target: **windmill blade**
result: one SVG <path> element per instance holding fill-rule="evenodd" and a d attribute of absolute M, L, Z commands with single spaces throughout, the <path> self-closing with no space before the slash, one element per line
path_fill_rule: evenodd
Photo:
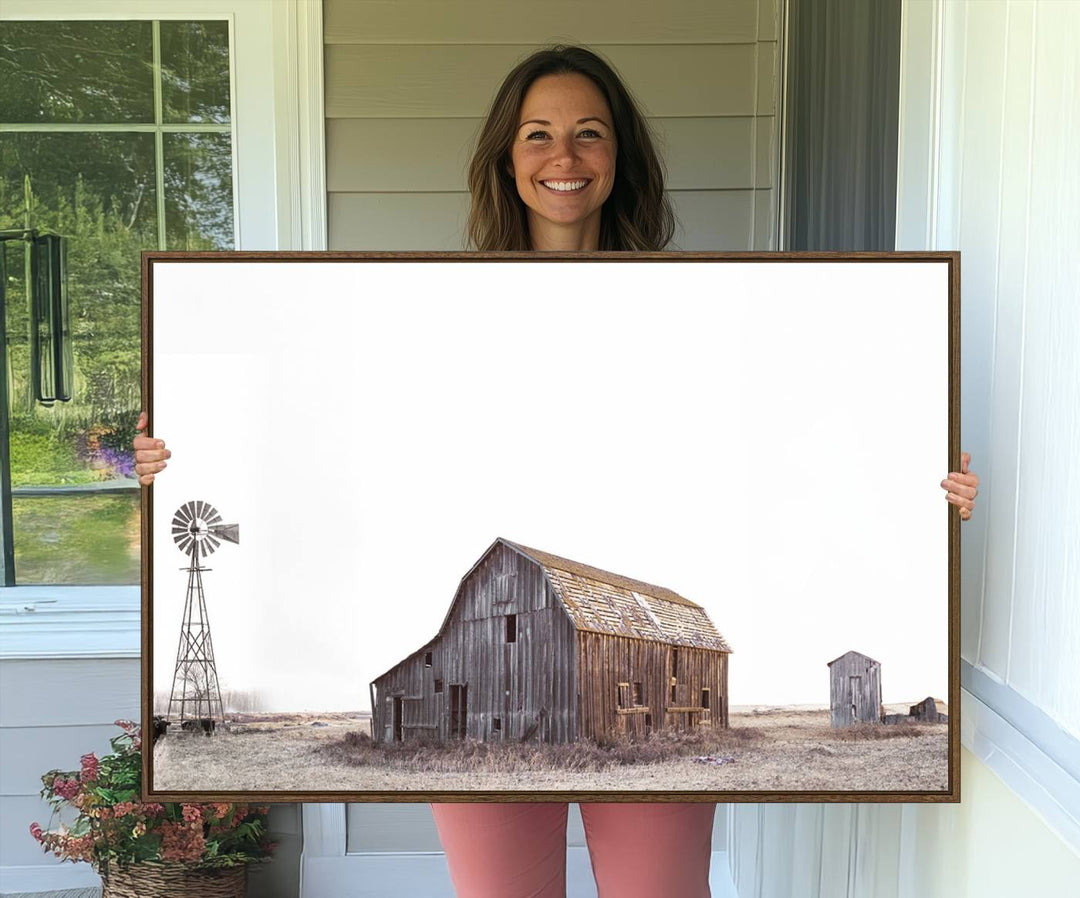
<path fill-rule="evenodd" d="M 205 520 L 205 516 L 204 511 L 208 504 L 202 500 L 197 500 L 196 503 L 195 513 L 196 517 Z"/>
<path fill-rule="evenodd" d="M 190 546 L 195 541 L 188 535 L 176 541 L 181 552 L 187 554 Z"/>
<path fill-rule="evenodd" d="M 238 524 L 216 524 L 209 527 L 210 533 L 222 540 L 237 544 L 239 543 Z"/>
<path fill-rule="evenodd" d="M 208 526 L 215 524 L 221 521 L 222 517 L 214 507 L 208 505 L 207 516 L 205 519 Z"/>
<path fill-rule="evenodd" d="M 190 523 L 194 516 L 194 502 L 190 501 L 179 507 L 175 515 L 184 523 Z"/>

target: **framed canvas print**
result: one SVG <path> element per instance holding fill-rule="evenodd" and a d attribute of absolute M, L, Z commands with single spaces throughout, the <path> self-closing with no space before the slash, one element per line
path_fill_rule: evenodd
<path fill-rule="evenodd" d="M 143 498 L 143 718 L 144 792 L 149 800 L 263 799 L 309 801 L 550 800 L 958 801 L 958 516 L 938 485 L 959 463 L 959 254 L 560 254 L 180 253 L 144 253 L 144 395 L 151 431 L 173 454 Z"/>

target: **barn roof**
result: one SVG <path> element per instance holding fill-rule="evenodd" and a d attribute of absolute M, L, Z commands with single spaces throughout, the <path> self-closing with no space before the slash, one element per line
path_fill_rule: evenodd
<path fill-rule="evenodd" d="M 462 585 L 497 546 L 504 545 L 528 558 L 540 566 L 577 630 L 647 639 L 672 644 L 731 652 L 731 647 L 716 629 L 703 607 L 666 588 L 653 585 L 522 545 L 499 537 L 461 579 Z M 445 631 L 460 593 L 460 584 L 437 635 L 411 654 L 377 677 L 376 681 L 432 646 Z"/>
<path fill-rule="evenodd" d="M 670 590 L 570 560 L 503 539 L 497 541 L 520 552 L 541 566 L 577 629 L 731 652 L 731 648 L 718 631 L 702 607 Z"/>

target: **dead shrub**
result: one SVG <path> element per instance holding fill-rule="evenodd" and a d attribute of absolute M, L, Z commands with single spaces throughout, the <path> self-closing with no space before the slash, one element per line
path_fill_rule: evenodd
<path fill-rule="evenodd" d="M 929 735 L 935 732 L 935 725 L 918 723 L 883 724 L 860 722 L 846 727 L 833 729 L 835 736 L 843 741 L 878 740 L 888 739 L 918 737 Z"/>
<path fill-rule="evenodd" d="M 611 767 L 658 763 L 683 757 L 723 754 L 761 744 L 761 736 L 750 729 L 742 728 L 712 730 L 701 728 L 682 732 L 662 731 L 643 739 L 631 740 L 624 735 L 610 735 L 603 744 L 584 739 L 571 743 L 551 745 L 531 742 L 485 742 L 469 739 L 440 743 L 427 736 L 400 742 L 375 744 L 366 733 L 352 731 L 313 750 L 332 763 L 345 763 L 351 766 L 376 766 L 413 771 L 510 773 L 546 771 L 600 771 Z"/>

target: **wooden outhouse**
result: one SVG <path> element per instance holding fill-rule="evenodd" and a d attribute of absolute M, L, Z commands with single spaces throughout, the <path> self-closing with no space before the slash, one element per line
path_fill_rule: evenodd
<path fill-rule="evenodd" d="M 850 651 L 828 663 L 830 671 L 830 692 L 831 726 L 836 727 L 847 726 L 857 722 L 881 723 L 882 717 L 881 684 L 880 663 L 870 657 L 854 651 Z"/>
<path fill-rule="evenodd" d="M 641 737 L 655 730 L 728 725 L 728 654 L 732 651 L 701 606 L 671 591 L 501 539 L 496 540 L 462 579 L 436 637 L 370 683 L 375 741 L 402 741 L 425 735 L 439 741 L 468 737 L 480 740 L 533 740 L 561 744 L 584 738 L 602 741 L 620 733 Z"/>

